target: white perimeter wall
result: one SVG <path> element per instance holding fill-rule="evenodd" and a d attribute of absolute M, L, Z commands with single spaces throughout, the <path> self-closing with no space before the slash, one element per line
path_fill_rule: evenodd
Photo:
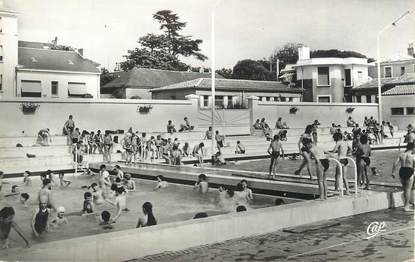
<path fill-rule="evenodd" d="M 187 100 L 152 100 L 110 99 L 93 99 L 25 98 L 16 98 L 0 100 L 0 136 L 36 135 L 39 130 L 46 127 L 50 128 L 52 134 L 61 134 L 63 125 L 71 113 L 74 117 L 75 123 L 82 130 L 95 131 L 99 129 L 104 130 L 113 130 L 122 129 L 127 130 L 130 126 L 135 130 L 149 132 L 165 132 L 167 121 L 172 120 L 178 130 L 186 115 L 198 131 L 205 131 L 211 124 L 211 110 L 199 108 L 199 97 L 195 95 L 189 95 Z M 285 122 L 291 127 L 303 127 L 316 119 L 320 121 L 323 126 L 329 126 L 333 122 L 345 126 L 349 114 L 362 125 L 364 116 L 372 116 L 377 119 L 377 104 L 315 103 L 287 102 L 262 102 L 250 98 L 249 109 L 241 110 L 215 110 L 215 127 L 225 134 L 248 134 L 255 119 L 264 117 L 273 129 L 278 117 L 282 117 Z M 22 102 L 31 102 L 40 105 L 34 114 L 23 114 L 21 108 Z M 153 107 L 148 114 L 139 113 L 137 107 L 150 105 Z M 290 114 L 289 110 L 293 105 L 299 109 L 296 114 Z M 351 115 L 344 110 L 349 107 L 355 108 Z"/>
<path fill-rule="evenodd" d="M 406 129 L 407 125 L 410 124 L 415 125 L 415 115 L 407 115 L 406 107 L 415 107 L 415 95 L 398 95 L 396 96 L 382 96 L 382 112 L 384 121 L 391 122 L 394 126 L 398 126 L 399 129 Z M 400 108 L 404 108 L 404 115 L 391 115 L 391 108 L 395 108 L 393 107 Z"/>

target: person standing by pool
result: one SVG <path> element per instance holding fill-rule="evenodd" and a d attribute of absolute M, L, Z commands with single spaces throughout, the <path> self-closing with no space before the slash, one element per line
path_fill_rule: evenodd
<path fill-rule="evenodd" d="M 200 143 L 196 145 L 195 146 L 192 153 L 195 158 L 197 158 L 198 162 L 198 166 L 201 167 L 203 163 L 204 149 L 204 143 Z"/>
<path fill-rule="evenodd" d="M 110 163 L 111 161 L 111 156 L 113 144 L 113 141 L 111 136 L 109 132 L 110 131 L 106 131 L 104 136 L 103 143 L 103 161 L 106 162 Z"/>
<path fill-rule="evenodd" d="M 157 221 L 155 217 L 154 216 L 152 208 L 153 208 L 151 203 L 149 202 L 145 202 L 142 207 L 143 213 L 143 215 L 139 217 L 138 222 L 136 227 L 139 228 L 139 227 L 143 227 L 157 225 Z"/>
<path fill-rule="evenodd" d="M 310 159 L 309 152 L 307 147 L 303 146 L 303 139 L 307 138 L 312 140 L 312 136 L 311 134 L 313 130 L 313 126 L 311 125 L 307 125 L 305 131 L 300 137 L 299 141 L 298 142 L 298 148 L 300 153 L 303 157 L 303 160 L 298 170 L 294 171 L 295 175 L 300 175 L 303 168 L 306 166 L 310 179 L 311 181 L 312 179 L 311 168 L 310 163 Z"/>
<path fill-rule="evenodd" d="M 368 142 L 368 137 L 364 135 L 360 137 L 360 143 L 357 144 L 356 155 L 356 164 L 359 166 L 358 171 L 358 181 L 360 185 L 364 183 L 367 185 L 363 188 L 367 190 L 369 189 L 369 178 L 367 173 L 367 169 L 370 165 L 371 148 Z"/>
<path fill-rule="evenodd" d="M 348 159 L 346 158 L 348 153 L 351 149 L 347 142 L 343 140 L 343 135 L 340 133 L 336 133 L 332 136 L 335 142 L 336 143 L 334 148 L 331 152 L 337 154 L 337 158 L 341 164 L 341 166 L 337 166 L 336 170 L 335 181 L 335 190 L 339 191 L 339 185 L 343 182 L 346 190 L 345 194 L 349 196 L 349 186 L 347 178 L 347 171 Z M 340 168 L 342 169 L 343 179 L 343 181 L 339 181 L 340 179 Z"/>
<path fill-rule="evenodd" d="M 415 134 L 414 129 L 412 125 L 413 124 L 409 124 L 407 127 L 407 134 L 405 136 L 405 141 L 403 142 L 410 143 L 414 143 L 415 141 Z"/>
<path fill-rule="evenodd" d="M 313 143 L 316 144 L 317 144 L 318 136 L 318 127 L 320 124 L 318 120 L 315 120 L 312 125 L 312 131 Z"/>
<path fill-rule="evenodd" d="M 270 159 L 269 173 L 269 177 L 270 179 L 272 174 L 272 178 L 275 179 L 276 174 L 276 170 L 278 163 L 278 159 L 281 153 L 282 153 L 282 158 L 284 158 L 284 151 L 282 145 L 279 140 L 279 136 L 278 135 L 274 135 L 274 138 L 270 144 L 267 151 L 270 156 L 271 160 Z"/>
<path fill-rule="evenodd" d="M 23 239 L 26 244 L 27 247 L 30 247 L 30 243 L 26 237 L 21 229 L 14 220 L 15 214 L 13 207 L 5 207 L 0 210 L 0 242 L 2 242 L 1 247 L 2 249 L 6 249 L 9 248 L 9 235 L 11 231 L 12 227 L 14 229 L 19 236 Z"/>
<path fill-rule="evenodd" d="M 320 200 L 326 200 L 327 198 L 327 186 L 326 173 L 329 168 L 329 161 L 325 155 L 325 154 L 324 150 L 317 146 L 318 145 L 313 144 L 311 139 L 306 138 L 302 140 L 304 145 L 308 150 L 310 152 L 310 156 L 314 158 L 315 159 L 316 167 L 316 171 L 318 182 L 320 198 Z"/>
<path fill-rule="evenodd" d="M 67 135 L 67 144 L 70 145 L 72 144 L 72 132 L 74 131 L 75 127 L 75 123 L 72 115 L 69 115 L 69 119 L 65 122 L 63 130 L 64 135 Z"/>
<path fill-rule="evenodd" d="M 410 200 L 413 186 L 414 182 L 415 157 L 415 150 L 414 143 L 408 143 L 406 147 L 406 151 L 398 156 L 392 167 L 392 177 L 395 178 L 395 170 L 397 165 L 401 165 L 399 172 L 399 176 L 401 181 L 404 192 L 404 211 L 408 212 L 412 212 L 415 210 L 410 208 Z"/>

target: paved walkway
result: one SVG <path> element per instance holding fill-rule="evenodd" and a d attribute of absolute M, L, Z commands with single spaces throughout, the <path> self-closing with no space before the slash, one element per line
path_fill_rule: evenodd
<path fill-rule="evenodd" d="M 188 249 L 176 252 L 168 252 L 135 260 L 136 261 L 228 261 L 355 261 L 404 261 L 414 258 L 414 220 L 413 213 L 404 213 L 401 209 L 385 210 L 329 221 L 324 224 L 333 226 L 315 230 L 316 224 L 294 228 L 301 233 L 292 233 L 280 231 L 269 234 L 228 241 L 221 243 Z M 369 239 L 366 232 L 369 224 L 376 221 L 386 223 L 385 231 Z M 320 221 L 319 226 L 325 226 Z M 341 224 L 333 225 L 336 221 Z"/>

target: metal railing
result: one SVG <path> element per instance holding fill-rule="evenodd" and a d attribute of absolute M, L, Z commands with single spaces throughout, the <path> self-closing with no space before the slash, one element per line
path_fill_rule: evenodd
<path fill-rule="evenodd" d="M 340 168 L 339 167 L 340 171 L 340 197 L 343 198 L 343 171 L 342 166 L 339 160 L 338 159 L 329 157 L 328 159 L 331 160 L 335 161 Z"/>
<path fill-rule="evenodd" d="M 355 194 L 355 198 L 357 198 L 358 190 L 358 184 L 357 165 L 356 161 L 352 158 L 350 157 L 346 157 L 347 159 L 352 161 L 354 165 L 354 180 Z"/>

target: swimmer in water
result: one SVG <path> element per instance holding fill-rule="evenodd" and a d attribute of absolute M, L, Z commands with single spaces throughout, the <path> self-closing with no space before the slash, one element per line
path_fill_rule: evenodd
<path fill-rule="evenodd" d="M 198 181 L 195 183 L 194 188 L 198 190 L 200 193 L 204 194 L 208 192 L 208 185 L 207 178 L 205 174 L 200 174 L 198 177 Z"/>
<path fill-rule="evenodd" d="M 164 176 L 160 175 L 159 175 L 155 178 L 157 178 L 157 184 L 155 188 L 155 190 L 162 189 L 162 188 L 166 188 L 168 184 L 166 180 L 165 182 Z"/>
<path fill-rule="evenodd" d="M 27 238 L 23 233 L 23 232 L 14 220 L 15 214 L 15 210 L 11 207 L 5 207 L 0 210 L 0 237 L 1 249 L 5 249 L 9 248 L 9 235 L 11 231 L 12 227 L 16 232 L 24 241 L 25 242 L 27 247 L 30 247 L 30 243 Z"/>
<path fill-rule="evenodd" d="M 153 214 L 152 205 L 150 202 L 145 202 L 142 207 L 143 215 L 139 217 L 138 222 L 136 227 L 138 228 L 141 227 L 145 227 L 150 226 L 157 225 L 157 221 Z"/>
<path fill-rule="evenodd" d="M 45 199 L 47 206 L 49 206 L 56 210 L 52 196 L 51 187 L 51 183 L 49 179 L 47 178 L 45 178 L 42 182 L 42 188 L 39 190 L 38 195 L 38 200 L 40 204 L 41 200 L 41 199 Z"/>
<path fill-rule="evenodd" d="M 48 205 L 47 198 L 43 196 L 40 200 L 39 205 L 39 206 L 36 210 L 32 218 L 32 224 L 31 222 L 32 230 L 33 234 L 37 237 L 38 237 L 42 234 L 49 231 L 49 220 L 51 212 L 49 208 L 47 207 Z"/>
<path fill-rule="evenodd" d="M 65 187 L 69 186 L 72 182 L 68 180 L 67 181 L 64 177 L 64 173 L 63 172 L 59 173 L 60 188 L 61 187 Z"/>
<path fill-rule="evenodd" d="M 54 228 L 57 228 L 62 226 L 66 224 L 68 224 L 68 220 L 65 216 L 65 208 L 61 206 L 57 208 L 57 213 L 55 218 L 50 222 L 50 226 Z"/>
<path fill-rule="evenodd" d="M 90 187 L 88 188 L 92 191 L 91 192 L 93 198 L 93 202 L 95 205 L 99 205 L 103 203 L 105 199 L 102 191 L 101 188 L 98 187 L 97 183 L 92 183 Z"/>
<path fill-rule="evenodd" d="M 136 185 L 135 181 L 131 178 L 131 174 L 128 173 L 124 175 L 124 186 L 128 192 L 131 191 L 135 191 L 136 189 Z"/>
<path fill-rule="evenodd" d="M 106 201 L 111 204 L 117 207 L 116 215 L 111 219 L 112 223 L 115 223 L 116 221 L 120 216 L 122 211 L 129 211 L 129 210 L 126 206 L 126 196 L 127 192 L 126 192 L 124 187 L 117 187 L 115 190 L 115 202 L 113 202 L 107 199 Z"/>
<path fill-rule="evenodd" d="M 408 143 L 406 147 L 406 151 L 399 156 L 394 163 L 392 169 L 392 177 L 395 178 L 395 171 L 396 167 L 400 164 L 401 166 L 399 171 L 399 175 L 402 185 L 404 192 L 404 211 L 408 212 L 412 212 L 415 210 L 410 208 L 410 201 L 414 180 L 415 158 L 415 150 L 414 143 Z"/>

